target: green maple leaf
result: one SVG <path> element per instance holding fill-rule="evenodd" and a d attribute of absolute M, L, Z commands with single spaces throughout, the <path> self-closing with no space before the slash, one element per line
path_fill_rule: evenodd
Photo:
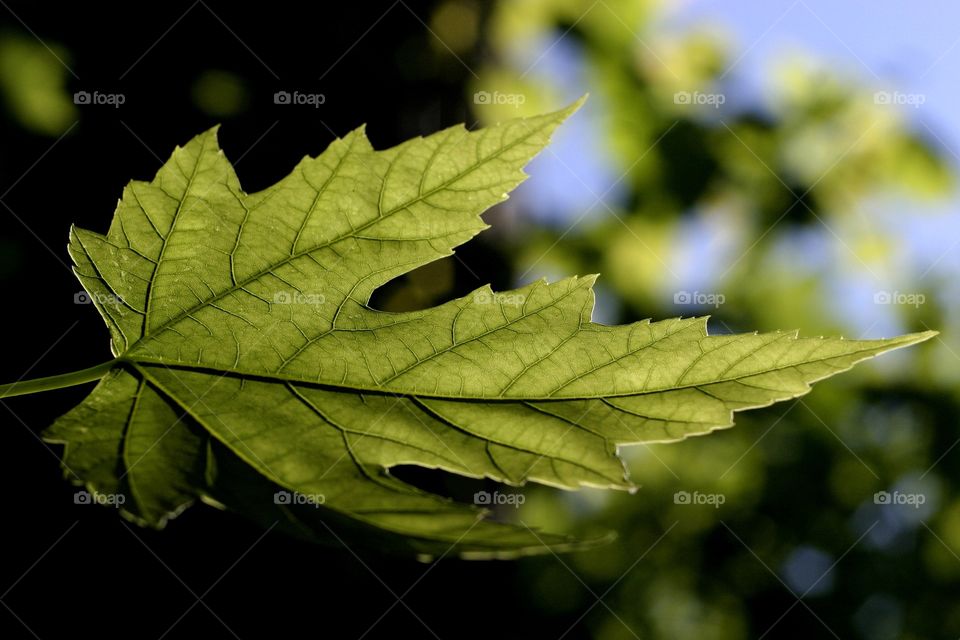
<path fill-rule="evenodd" d="M 927 339 L 931 332 L 884 340 L 809 339 L 786 333 L 707 336 L 705 318 L 606 326 L 591 322 L 594 277 L 535 283 L 503 294 L 485 288 L 431 309 L 391 314 L 368 307 L 372 291 L 398 276 L 446 256 L 486 227 L 479 215 L 524 180 L 523 166 L 546 145 L 553 130 L 581 104 L 557 112 L 470 132 L 459 126 L 382 151 L 374 151 L 361 128 L 334 142 L 318 158 L 304 158 L 289 176 L 262 192 L 245 194 L 212 129 L 177 149 L 152 182 L 133 181 L 126 187 L 107 235 L 73 228 L 69 248 L 77 275 L 109 326 L 115 359 L 86 375 L 101 381 L 85 400 L 46 431 L 47 440 L 64 443 L 66 472 L 96 492 L 123 495 L 125 516 L 155 528 L 199 498 L 314 540 L 358 536 L 384 546 L 422 553 L 486 557 L 574 547 L 583 542 L 492 520 L 485 511 L 421 491 L 390 475 L 389 468 L 407 463 L 517 485 L 532 481 L 571 490 L 584 486 L 631 490 L 618 446 L 676 440 L 731 425 L 733 412 L 803 395 L 812 383 L 885 351 Z"/>

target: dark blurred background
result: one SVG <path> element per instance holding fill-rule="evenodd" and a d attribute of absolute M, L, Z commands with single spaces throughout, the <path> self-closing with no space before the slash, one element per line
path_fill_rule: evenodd
<path fill-rule="evenodd" d="M 489 282 L 500 290 L 543 277 L 600 272 L 596 320 L 604 322 L 710 314 L 712 332 L 801 328 L 802 333 L 876 337 L 932 328 L 940 337 L 829 381 L 804 398 L 740 416 L 736 428 L 680 443 L 640 447 L 625 454 L 641 491 L 635 495 L 528 488 L 516 518 L 559 532 L 604 526 L 620 533 L 617 542 L 594 551 L 486 564 L 446 559 L 434 565 L 382 555 L 358 541 L 348 549 L 307 546 L 205 506 L 192 508 L 159 532 L 134 529 L 109 509 L 75 504 L 56 457 L 37 434 L 87 393 L 83 387 L 3 401 L 5 498 L 0 559 L 0 637 L 284 637 L 304 633 L 329 637 L 741 639 L 766 637 L 953 638 L 960 636 L 960 449 L 956 445 L 960 219 L 956 183 L 960 125 L 956 82 L 960 9 L 927 0 L 881 7 L 865 2 L 656 2 L 652 0 L 408 0 L 359 3 L 203 3 L 60 5 L 0 2 L 0 258 L 6 342 L 2 382 L 75 370 L 109 358 L 107 331 L 92 306 L 74 303 L 80 286 L 69 271 L 66 241 L 70 223 L 104 232 L 124 183 L 151 177 L 174 147 L 214 124 L 247 192 L 261 189 L 362 122 L 379 149 L 463 121 L 469 126 L 558 108 L 589 90 L 591 98 L 529 169 L 533 177 L 485 218 L 495 226 L 450 258 L 416 271 L 376 293 L 375 306 L 395 310 L 431 305 Z M 466 496 L 480 484 L 410 468 L 397 474 L 432 489 Z M 323 94 L 323 104 L 275 104 L 275 92 Z M 676 492 L 722 497 L 722 504 L 683 504 Z"/>

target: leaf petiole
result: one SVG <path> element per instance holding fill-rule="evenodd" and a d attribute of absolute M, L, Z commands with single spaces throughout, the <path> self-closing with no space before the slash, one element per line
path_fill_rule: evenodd
<path fill-rule="evenodd" d="M 4 398 L 69 387 L 98 380 L 108 373 L 119 362 L 118 358 L 89 368 L 68 373 L 28 380 L 22 380 L 7 384 L 0 385 L 0 398 Z"/>

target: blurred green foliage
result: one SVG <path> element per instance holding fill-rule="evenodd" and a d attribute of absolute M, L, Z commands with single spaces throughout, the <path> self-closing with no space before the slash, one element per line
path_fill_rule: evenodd
<path fill-rule="evenodd" d="M 3 32 L 0 36 L 0 90 L 9 114 L 24 128 L 35 133 L 51 136 L 57 136 L 65 132 L 77 119 L 77 110 L 67 89 L 68 71 L 64 61 L 67 56 L 65 49 L 56 45 L 46 45 L 25 35 Z"/>
<path fill-rule="evenodd" d="M 193 87 L 193 99 L 198 108 L 203 112 L 216 118 L 225 118 L 235 116 L 245 109 L 249 101 L 248 93 L 242 78 L 235 74 L 226 71 L 211 69 L 201 73 L 196 80 Z"/>
<path fill-rule="evenodd" d="M 805 335 L 865 330 L 849 319 L 843 284 L 854 279 L 872 292 L 912 289 L 926 294 L 925 305 L 877 305 L 873 299 L 856 301 L 865 314 L 888 314 L 888 327 L 949 329 L 950 319 L 935 290 L 901 268 L 902 238 L 873 212 L 876 202 L 941 203 L 955 188 L 954 170 L 894 107 L 876 100 L 873 87 L 808 56 L 784 57 L 761 100 L 740 100 L 731 70 L 741 55 L 717 27 L 670 33 L 657 27 L 659 2 L 628 0 L 501 0 L 484 16 L 480 46 L 485 61 L 467 95 L 490 91 L 523 98 L 474 104 L 477 118 L 487 122 L 546 110 L 589 90 L 593 107 L 582 113 L 614 172 L 619 196 L 605 199 L 590 216 L 558 217 L 547 224 L 524 215 L 524 200 L 512 201 L 510 233 L 499 236 L 521 282 L 543 274 L 601 272 L 602 301 L 610 322 L 711 313 L 713 331 L 800 328 Z M 602 523 L 622 534 L 613 546 L 564 558 L 531 561 L 527 579 L 543 615 L 578 617 L 610 589 L 577 625 L 579 637 L 701 639 L 784 637 L 934 638 L 960 636 L 960 505 L 954 380 L 957 354 L 941 339 L 836 381 L 795 403 L 739 418 L 736 428 L 709 437 L 630 450 L 630 470 L 642 489 L 637 495 L 567 494 L 532 488 L 522 521 L 563 530 Z M 676 274 L 691 260 L 702 270 L 692 280 L 725 298 L 723 306 L 678 304 L 673 298 L 691 278 Z M 922 506 L 875 504 L 875 492 L 921 493 Z M 677 491 L 724 496 L 722 506 L 676 504 Z M 439 10 L 446 16 L 478 8 L 453 1 Z M 723 109 L 683 96 L 723 95 Z M 560 50 L 576 63 L 557 66 L 547 59 Z M 690 229 L 700 230 L 699 244 L 690 242 Z M 580 180 L 572 168 L 563 179 Z"/>

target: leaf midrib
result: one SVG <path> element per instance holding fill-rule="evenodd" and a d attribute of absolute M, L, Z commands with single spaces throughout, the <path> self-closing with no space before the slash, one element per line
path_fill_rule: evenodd
<path fill-rule="evenodd" d="M 745 379 L 807 365 L 866 354 L 842 370 L 846 371 L 862 359 L 921 341 L 926 332 L 916 334 L 906 334 L 902 342 L 888 343 L 833 355 L 805 360 L 800 363 L 776 366 L 745 374 L 730 376 L 708 381 L 661 387 L 638 392 L 600 393 L 589 395 L 563 397 L 549 396 L 525 396 L 509 397 L 465 396 L 404 392 L 367 385 L 348 385 L 340 383 L 315 381 L 281 374 L 241 370 L 231 370 L 180 362 L 172 362 L 159 358 L 142 357 L 132 358 L 121 356 L 115 360 L 119 363 L 127 362 L 133 365 L 159 366 L 196 372 L 238 376 L 277 382 L 291 383 L 365 393 L 386 393 L 408 397 L 429 398 L 490 403 L 499 402 L 560 402 L 649 395 L 690 388 L 694 389 L 726 382 L 738 382 Z M 833 374 L 828 373 L 814 379 L 805 380 L 808 386 Z M 788 338 L 795 341 L 801 338 Z"/>

